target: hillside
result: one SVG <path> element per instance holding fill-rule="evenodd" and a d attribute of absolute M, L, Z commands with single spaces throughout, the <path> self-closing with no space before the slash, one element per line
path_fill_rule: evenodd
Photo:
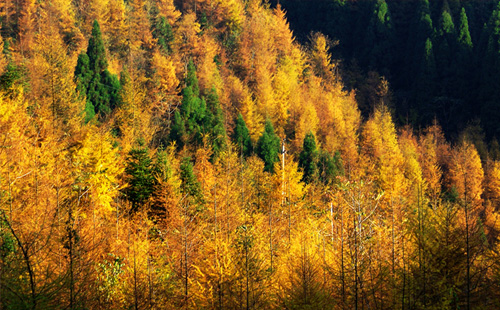
<path fill-rule="evenodd" d="M 301 42 L 307 42 L 310 31 L 320 31 L 339 44 L 331 50 L 340 61 L 342 73 L 347 89 L 357 89 L 357 99 L 362 113 L 367 117 L 381 98 L 376 92 L 380 79 L 389 81 L 391 93 L 390 98 L 383 98 L 392 108 L 398 124 L 411 124 L 416 128 L 425 128 L 436 118 L 444 129 L 447 136 L 456 141 L 462 132 L 471 127 L 481 127 L 484 131 L 488 142 L 498 137 L 500 130 L 498 123 L 499 98 L 497 93 L 498 67 L 498 29 L 499 13 L 496 1 L 442 0 L 372 1 L 316 0 L 309 1 L 295 0 L 282 0 L 281 4 L 286 11 L 292 29 Z"/>
<path fill-rule="evenodd" d="M 489 84 L 481 80 L 470 81 L 464 71 L 443 73 L 436 52 L 421 58 L 435 67 L 413 66 L 406 71 L 393 71 L 398 65 L 390 54 L 392 41 L 379 36 L 385 25 L 377 24 L 370 48 L 353 41 L 337 19 L 322 30 L 312 23 L 299 24 L 297 7 L 310 19 L 322 20 L 312 1 L 283 1 L 282 5 L 258 0 L 73 0 L 0 0 L 1 33 L 0 52 L 0 309 L 492 309 L 500 306 L 500 221 L 500 147 L 495 139 L 497 67 L 489 65 Z M 447 124 L 427 107 L 450 94 L 428 91 L 430 86 L 446 87 L 426 74 L 447 74 L 459 91 L 483 95 L 481 109 L 460 110 L 464 118 Z M 458 37 L 476 46 L 479 20 L 489 20 L 488 64 L 497 64 L 496 15 L 500 16 L 500 4 L 468 2 L 450 1 L 448 15 L 476 12 L 468 35 Z M 417 2 L 375 1 L 330 1 L 350 13 L 338 13 L 356 34 L 356 14 L 366 6 L 401 14 L 411 14 Z M 484 121 L 462 125 L 483 112 L 494 125 L 480 129 Z M 424 0 L 417 3 L 435 20 L 439 10 Z M 428 52 L 435 45 L 433 36 L 420 41 Z M 412 18 L 394 17 L 394 25 L 403 24 Z M 401 122 L 403 111 L 415 119 Z M 401 110 L 401 98 L 406 98 L 407 110 Z M 371 51 L 364 59 L 359 54 L 362 50 Z"/>

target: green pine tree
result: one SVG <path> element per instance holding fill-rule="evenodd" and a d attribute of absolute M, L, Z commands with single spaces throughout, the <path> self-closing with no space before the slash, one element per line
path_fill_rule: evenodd
<path fill-rule="evenodd" d="M 224 118 L 222 110 L 219 102 L 219 98 L 216 90 L 214 86 L 207 95 L 206 102 L 207 108 L 204 122 L 205 124 L 205 132 L 209 134 L 210 139 L 214 157 L 218 156 L 220 152 L 226 149 L 227 143 L 227 136 L 226 131 L 224 125 Z"/>
<path fill-rule="evenodd" d="M 108 64 L 107 62 L 105 49 L 98 21 L 94 21 L 91 35 L 86 53 L 79 55 L 77 65 L 75 69 L 75 77 L 77 84 L 77 89 L 80 94 L 86 96 L 85 117 L 86 122 L 90 121 L 96 114 L 103 118 L 110 114 L 112 110 L 119 105 L 119 91 L 121 87 L 117 77 L 109 73 L 107 69 Z M 92 114 L 92 107 L 94 111 Z"/>
<path fill-rule="evenodd" d="M 182 99 L 180 109 L 174 114 L 174 118 L 169 137 L 169 141 L 175 141 L 179 149 L 188 144 L 195 146 L 200 146 L 203 142 L 203 134 L 212 132 L 205 131 L 210 126 L 206 123 L 212 121 L 216 118 L 212 115 L 207 115 L 207 108 L 205 100 L 199 97 L 199 90 L 198 81 L 196 75 L 196 70 L 191 60 L 188 65 L 188 70 L 185 82 L 185 86 L 182 91 Z M 223 143 L 219 134 L 221 134 L 221 127 L 216 128 L 219 145 L 216 147 L 220 147 Z M 218 104 L 218 98 L 212 96 L 210 100 L 217 100 Z M 213 101 L 214 110 L 216 105 Z"/>
<path fill-rule="evenodd" d="M 432 41 L 428 37 L 423 48 L 423 55 L 420 62 L 419 70 L 414 86 L 414 93 L 416 112 L 419 118 L 419 122 L 424 124 L 435 118 L 436 109 L 432 102 L 437 91 L 435 82 L 437 77 L 437 75 Z"/>
<path fill-rule="evenodd" d="M 299 167 L 303 170 L 303 175 L 302 180 L 308 183 L 312 182 L 315 178 L 317 173 L 317 167 L 316 165 L 318 153 L 316 146 L 316 143 L 314 135 L 311 131 L 305 137 L 303 143 L 303 148 L 299 156 Z"/>
<path fill-rule="evenodd" d="M 388 72 L 391 67 L 394 56 L 393 52 L 394 48 L 393 44 L 394 42 L 394 29 L 388 6 L 385 0 L 377 0 L 374 7 L 372 16 L 369 23 L 365 40 L 366 48 L 365 53 L 367 54 L 364 58 L 368 61 L 368 65 L 373 68 L 379 70 L 384 74 Z"/>
<path fill-rule="evenodd" d="M 251 155 L 253 151 L 253 147 L 249 131 L 244 120 L 240 112 L 235 121 L 235 127 L 233 132 L 232 139 L 236 145 L 240 154 L 247 157 Z"/>
<path fill-rule="evenodd" d="M 434 38 L 434 29 L 430 13 L 429 2 L 428 0 L 419 0 L 417 12 L 411 29 L 409 35 L 408 49 L 407 54 L 411 56 L 407 58 L 408 73 L 406 75 L 407 82 L 410 87 L 412 86 L 421 70 L 421 65 L 424 57 L 424 53 L 423 53 L 427 38 Z"/>
<path fill-rule="evenodd" d="M 186 142 L 186 136 L 187 136 L 185 128 L 185 124 L 183 119 L 181 116 L 179 111 L 178 110 L 174 112 L 174 115 L 170 130 L 169 139 L 171 141 L 176 143 L 177 150 L 178 149 L 182 149 Z"/>
<path fill-rule="evenodd" d="M 164 53 L 168 54 L 172 54 L 172 45 L 174 38 L 173 30 L 166 17 L 162 16 L 158 16 L 154 25 L 153 33 L 153 37 L 157 40 L 158 44 Z"/>
<path fill-rule="evenodd" d="M 187 73 L 185 82 L 186 86 L 187 87 L 191 87 L 193 95 L 197 97 L 199 97 L 200 96 L 198 79 L 197 80 L 196 72 L 196 68 L 192 59 L 190 59 L 190 60 L 187 67 Z"/>
<path fill-rule="evenodd" d="M 481 120 L 486 130 L 490 137 L 494 136 L 499 137 L 500 135 L 500 126 L 498 122 L 500 118 L 500 87 L 498 87 L 498 82 L 500 78 L 500 1 L 492 14 L 486 29 L 488 37 L 486 52 L 481 62 L 483 66 L 479 84 L 480 88 L 479 100 L 478 101 L 482 103 L 481 112 Z"/>
<path fill-rule="evenodd" d="M 95 20 L 93 24 L 92 32 L 89 41 L 86 54 L 87 53 L 89 60 L 90 70 L 96 74 L 100 74 L 106 70 L 108 66 L 105 49 L 100 28 L 99 23 Z"/>
<path fill-rule="evenodd" d="M 201 185 L 194 174 L 193 169 L 193 165 L 190 157 L 183 157 L 180 167 L 181 190 L 181 193 L 195 199 L 196 202 L 201 203 L 202 201 L 202 196 Z"/>
<path fill-rule="evenodd" d="M 461 48 L 469 52 L 472 52 L 473 45 L 471 37 L 469 30 L 469 25 L 467 15 L 465 9 L 466 8 L 462 8 L 460 14 L 460 16 L 458 28 L 458 43 L 460 47 Z"/>
<path fill-rule="evenodd" d="M 468 17 L 464 8 L 462 8 L 460 14 L 458 26 L 457 49 L 458 49 L 456 59 L 456 72 L 454 76 L 455 80 L 453 86 L 456 91 L 458 97 L 462 99 L 461 104 L 459 118 L 455 121 L 464 123 L 467 121 L 466 117 L 470 117 L 474 112 L 469 102 L 471 102 L 476 99 L 472 94 L 474 93 L 474 86 L 471 82 L 472 73 L 474 70 L 474 66 L 471 60 L 473 57 L 473 45 L 469 29 Z"/>
<path fill-rule="evenodd" d="M 453 80 L 454 72 L 456 72 L 454 57 L 456 50 L 456 41 L 457 43 L 455 27 L 451 14 L 448 10 L 443 10 L 440 20 L 440 27 L 437 36 L 435 45 L 436 49 L 436 64 L 438 75 L 438 80 L 441 84 L 440 91 L 440 96 L 446 96 L 453 92 Z"/>
<path fill-rule="evenodd" d="M 329 152 L 324 150 L 320 150 L 318 156 L 317 167 L 319 180 L 324 184 L 331 184 L 335 182 L 335 178 L 339 175 L 343 175 L 344 173 L 343 165 L 341 157 L 339 151 L 335 152 L 333 157 Z"/>
<path fill-rule="evenodd" d="M 145 203 L 146 203 L 153 193 L 155 184 L 155 180 L 152 169 L 152 160 L 149 154 L 148 148 L 143 145 L 143 142 L 139 142 L 139 146 L 132 149 L 127 156 L 127 165 L 125 170 L 128 185 L 124 191 L 129 201 L 132 202 L 132 210 L 136 211 Z"/>
<path fill-rule="evenodd" d="M 266 119 L 264 132 L 262 134 L 257 143 L 256 150 L 257 155 L 263 160 L 265 164 L 264 171 L 270 172 L 274 172 L 274 164 L 279 161 L 280 145 L 280 141 L 279 137 L 275 133 L 274 128 L 270 120 Z"/>

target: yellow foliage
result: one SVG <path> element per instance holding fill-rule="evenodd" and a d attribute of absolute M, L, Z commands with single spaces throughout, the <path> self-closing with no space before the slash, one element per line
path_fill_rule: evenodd
<path fill-rule="evenodd" d="M 36 18 L 36 0 L 27 0 L 22 2 L 21 15 L 19 19 L 19 43 L 18 47 L 20 52 L 23 56 L 28 56 L 31 50 L 34 38 L 36 26 L 37 19 Z"/>
<path fill-rule="evenodd" d="M 4 72 L 5 68 L 6 67 L 8 62 L 3 52 L 1 53 L 0 54 L 0 74 L 1 76 Z M 2 36 L 0 36 L 0 50 L 3 51 L 4 49 L 4 42 Z M 0 32 L 1 30 L 1 25 L 0 27 Z"/>
<path fill-rule="evenodd" d="M 289 157 L 285 159 L 285 166 L 283 170 L 282 159 L 280 155 L 280 161 L 275 164 L 273 179 L 273 201 L 282 203 L 283 212 L 285 212 L 286 208 L 285 204 L 294 204 L 294 208 L 297 208 L 297 202 L 300 202 L 304 194 L 304 183 L 301 182 L 302 176 L 302 172 L 299 171 L 298 162 Z"/>
<path fill-rule="evenodd" d="M 274 20 L 272 32 L 275 34 L 275 39 L 274 43 L 279 53 L 283 55 L 289 55 L 292 51 L 293 40 L 294 41 L 292 32 L 287 21 L 286 20 L 285 11 L 282 9 L 280 4 L 273 10 L 274 16 Z"/>
<path fill-rule="evenodd" d="M 201 31 L 200 25 L 197 21 L 196 14 L 194 13 L 188 13 L 183 15 L 181 20 L 177 24 L 177 29 L 174 30 L 176 40 L 175 42 L 181 54 L 187 59 L 194 54 L 192 53 L 198 50 L 200 37 L 198 35 Z"/>
<path fill-rule="evenodd" d="M 309 56 L 312 68 L 315 75 L 323 79 L 324 83 L 327 85 L 335 83 L 338 77 L 334 76 L 334 71 L 335 67 L 332 63 L 331 56 L 329 53 L 332 43 L 329 42 L 328 38 L 324 35 L 320 33 L 315 33 L 311 39 L 311 51 Z"/>
<path fill-rule="evenodd" d="M 179 85 L 179 81 L 176 75 L 176 69 L 172 60 L 172 59 L 163 55 L 157 50 L 153 53 L 153 61 L 152 59 L 153 67 L 156 69 L 155 74 L 158 81 L 159 86 L 159 90 L 166 95 L 171 95 L 175 93 L 177 88 Z"/>
<path fill-rule="evenodd" d="M 219 15 L 219 18 L 223 20 L 225 25 L 229 30 L 231 32 L 237 32 L 241 30 L 245 18 L 244 3 L 240 0 L 215 0 L 210 3 L 217 15 Z"/>
<path fill-rule="evenodd" d="M 120 174 L 124 171 L 123 163 L 120 159 L 118 153 L 118 149 L 113 148 L 110 134 L 91 126 L 84 136 L 80 146 L 72 155 L 72 162 L 74 167 L 75 179 L 75 185 L 81 189 L 82 195 L 89 192 L 92 205 L 95 207 L 94 211 L 96 215 L 104 217 L 109 216 L 113 209 L 112 205 L 114 200 L 118 195 Z"/>
<path fill-rule="evenodd" d="M 476 149 L 473 144 L 464 141 L 452 150 L 452 155 L 450 161 L 450 175 L 451 185 L 455 187 L 458 192 L 459 196 L 466 204 L 470 204 L 474 207 L 477 207 L 481 204 L 482 200 L 481 196 L 483 192 L 482 182 L 483 184 L 484 174 L 480 158 Z"/>
<path fill-rule="evenodd" d="M 303 110 L 297 123 L 295 126 L 296 130 L 294 143 L 296 148 L 299 148 L 302 144 L 305 137 L 307 133 L 312 132 L 316 137 L 319 124 L 318 114 L 317 116 L 316 110 L 313 105 L 309 104 L 305 104 L 305 106 L 301 109 Z"/>
<path fill-rule="evenodd" d="M 109 2 L 104 17 L 106 21 L 105 25 L 107 28 L 104 33 L 108 36 L 109 47 L 111 51 L 119 51 L 125 47 L 126 43 L 126 38 L 125 34 L 127 33 L 126 16 L 126 8 L 125 3 L 121 0 L 113 0 Z"/>
<path fill-rule="evenodd" d="M 151 107 L 146 100 L 145 81 L 143 77 L 132 74 L 123 85 L 121 91 L 122 104 L 117 110 L 114 117 L 115 123 L 121 134 L 121 145 L 124 152 L 128 152 L 131 148 L 137 137 L 141 137 L 146 141 L 150 141 L 157 128 L 152 124 L 151 119 L 154 115 L 150 111 Z"/>
<path fill-rule="evenodd" d="M 496 201 L 500 200 L 500 162 L 498 161 L 491 161 L 493 162 L 489 163 L 489 167 L 486 172 L 486 191 L 488 198 Z"/>
<path fill-rule="evenodd" d="M 422 170 L 420 166 L 419 159 L 418 144 L 416 139 L 409 128 L 404 129 L 399 138 L 399 143 L 404 159 L 404 174 L 406 178 L 409 182 L 409 185 L 413 192 L 412 193 L 415 202 L 417 200 L 418 196 L 421 192 L 425 192 L 425 188 L 423 180 Z"/>
<path fill-rule="evenodd" d="M 438 131 L 430 129 L 426 134 L 421 136 L 419 140 L 419 161 L 422 168 L 422 175 L 428 187 L 428 193 L 431 199 L 436 202 L 441 193 L 442 169 L 439 163 L 439 148 L 438 141 L 441 136 L 436 136 Z"/>
<path fill-rule="evenodd" d="M 404 160 L 401 150 L 400 150 L 394 125 L 390 113 L 386 108 L 376 109 L 373 116 L 366 122 L 363 132 L 362 153 L 364 157 L 367 173 L 374 173 L 374 176 L 380 189 L 386 192 L 386 197 L 393 197 L 403 194 L 406 187 L 406 183 L 403 170 Z"/>
<path fill-rule="evenodd" d="M 65 38 L 70 40 L 69 47 L 70 51 L 80 51 L 82 48 L 81 44 L 85 41 L 81 29 L 77 25 L 77 19 L 76 19 L 74 7 L 70 1 L 62 0 L 52 0 L 49 2 L 44 2 L 40 4 L 41 10 L 40 14 L 41 20 L 51 24 L 56 25 L 60 33 L 65 36 Z"/>
<path fill-rule="evenodd" d="M 181 12 L 179 12 L 176 8 L 174 4 L 174 0 L 157 0 L 156 5 L 158 6 L 159 14 L 159 15 L 164 16 L 166 17 L 170 25 L 174 25 L 180 17 L 181 16 Z"/>
<path fill-rule="evenodd" d="M 197 66 L 197 75 L 199 82 L 200 89 L 209 89 L 216 84 L 215 81 L 218 75 L 218 70 L 217 65 L 214 60 L 220 51 L 217 42 L 210 36 L 205 34 L 200 38 L 199 43 L 197 54 L 198 61 Z"/>

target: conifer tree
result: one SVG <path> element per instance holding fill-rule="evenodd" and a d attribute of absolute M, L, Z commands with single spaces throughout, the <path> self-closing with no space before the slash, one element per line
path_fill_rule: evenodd
<path fill-rule="evenodd" d="M 453 55 L 456 51 L 456 32 L 454 23 L 451 15 L 448 10 L 444 9 L 441 15 L 439 28 L 436 40 L 436 63 L 439 81 L 441 82 L 440 94 L 443 95 L 451 94 L 453 87 L 453 73 L 455 72 Z"/>
<path fill-rule="evenodd" d="M 107 70 L 108 66 L 104 44 L 102 38 L 100 27 L 98 22 L 94 21 L 92 30 L 92 34 L 89 40 L 86 54 L 81 54 L 78 59 L 77 65 L 75 69 L 75 78 L 77 81 L 77 89 L 82 95 L 86 94 L 87 102 L 85 108 L 86 114 L 85 118 L 87 122 L 93 118 L 92 111 L 92 107 L 94 110 L 94 114 L 98 114 L 102 118 L 111 113 L 112 110 L 119 105 L 119 98 L 118 94 L 120 87 L 118 78 Z"/>
<path fill-rule="evenodd" d="M 235 122 L 235 126 L 232 137 L 233 140 L 239 150 L 239 153 L 247 157 L 251 155 L 253 151 L 253 148 L 251 139 L 250 134 L 242 115 L 240 113 L 237 118 Z"/>
<path fill-rule="evenodd" d="M 195 145 L 201 145 L 202 141 L 203 129 L 204 122 L 206 115 L 206 104 L 204 100 L 200 99 L 199 92 L 198 80 L 196 76 L 196 69 L 192 60 L 189 61 L 187 75 L 185 81 L 185 86 L 182 91 L 182 103 L 179 110 L 175 112 L 170 134 L 170 141 L 175 141 L 179 149 L 183 147 L 188 141 Z"/>
<path fill-rule="evenodd" d="M 303 144 L 303 148 L 299 156 L 299 167 L 303 170 L 303 175 L 302 180 L 308 183 L 312 182 L 316 176 L 317 172 L 317 168 L 316 164 L 318 153 L 316 146 L 316 143 L 314 135 L 311 131 L 305 136 Z"/>
<path fill-rule="evenodd" d="M 472 48 L 473 46 L 471 36 L 469 30 L 469 25 L 467 15 L 465 9 L 466 8 L 462 8 L 460 13 L 460 17 L 458 27 L 458 42 L 460 49 L 464 50 L 468 52 L 472 52 Z"/>
<path fill-rule="evenodd" d="M 413 87 L 412 83 L 416 80 L 415 78 L 420 72 L 421 65 L 425 56 L 423 52 L 427 39 L 432 39 L 434 36 L 434 30 L 432 20 L 430 15 L 429 0 L 420 0 L 418 4 L 417 14 L 415 16 L 413 27 L 410 31 L 409 46 L 407 53 L 412 56 L 408 58 L 408 65 L 409 71 L 406 77 L 409 83 L 409 87 Z"/>
<path fill-rule="evenodd" d="M 172 54 L 172 44 L 174 40 L 174 35 L 171 26 L 166 17 L 162 16 L 157 16 L 153 31 L 153 38 L 157 39 L 157 43 L 165 54 Z"/>
<path fill-rule="evenodd" d="M 432 99 L 436 92 L 436 86 L 434 82 L 437 75 L 432 40 L 428 38 L 425 43 L 423 51 L 423 56 L 419 70 L 418 77 L 415 81 L 414 89 L 416 108 L 421 122 L 427 122 L 435 117 L 435 108 L 432 103 Z"/>
<path fill-rule="evenodd" d="M 152 160 L 149 154 L 148 148 L 143 145 L 143 142 L 140 142 L 138 147 L 132 149 L 129 153 L 127 159 L 127 166 L 125 170 L 127 177 L 128 185 L 125 191 L 128 200 L 132 202 L 132 209 L 135 211 L 148 200 L 154 191 L 155 181 L 152 169 L 153 169 Z"/>
<path fill-rule="evenodd" d="M 259 157 L 263 160 L 265 164 L 264 171 L 270 172 L 274 172 L 274 164 L 279 161 L 280 143 L 280 139 L 275 133 L 274 128 L 270 120 L 271 119 L 266 119 L 265 127 L 264 131 L 258 141 L 256 147 L 256 151 Z"/>
<path fill-rule="evenodd" d="M 393 60 L 393 43 L 394 29 L 388 6 L 385 0 L 377 0 L 374 9 L 373 14 L 368 27 L 366 41 L 366 47 L 369 52 L 367 59 L 370 67 L 381 70 L 383 73 L 390 69 L 391 63 Z"/>
<path fill-rule="evenodd" d="M 457 92 L 458 97 L 462 99 L 462 105 L 460 108 L 460 113 L 458 116 L 457 122 L 466 122 L 463 118 L 474 112 L 467 105 L 470 100 L 474 100 L 471 95 L 473 90 L 470 81 L 471 72 L 474 71 L 473 63 L 471 62 L 473 50 L 473 45 L 469 29 L 468 17 L 464 8 L 461 8 L 460 17 L 457 29 L 458 30 L 457 41 L 457 56 L 455 60 L 456 64 L 456 71 L 454 85 L 453 85 Z"/>
<path fill-rule="evenodd" d="M 180 178 L 182 183 L 181 186 L 181 191 L 183 195 L 188 195 L 196 200 L 196 201 L 201 202 L 202 200 L 202 194 L 200 182 L 196 178 L 193 171 L 193 165 L 191 162 L 191 158 L 185 156 L 182 160 L 180 167 Z"/>
<path fill-rule="evenodd" d="M 481 61 L 482 66 L 482 72 L 480 80 L 480 91 L 479 98 L 482 103 L 481 112 L 481 119 L 485 127 L 490 129 L 488 133 L 492 136 L 500 136 L 500 127 L 498 124 L 498 119 L 500 119 L 500 87 L 498 87 L 497 83 L 500 78 L 500 55 L 498 52 L 500 49 L 500 2 L 499 2 L 492 14 L 486 30 L 488 36 L 486 53 Z"/>
<path fill-rule="evenodd" d="M 318 178 L 323 184 L 327 185 L 333 183 L 336 177 L 343 174 L 344 172 L 342 160 L 339 152 L 338 151 L 332 156 L 328 151 L 320 149 L 318 153 L 317 171 Z"/>
<path fill-rule="evenodd" d="M 222 110 L 220 106 L 219 99 L 215 87 L 212 87 L 208 94 L 206 98 L 207 112 L 205 116 L 204 125 L 204 132 L 209 134 L 210 137 L 213 154 L 216 158 L 218 154 L 226 148 L 227 140 L 227 136 L 226 131 L 224 125 L 224 118 Z"/>

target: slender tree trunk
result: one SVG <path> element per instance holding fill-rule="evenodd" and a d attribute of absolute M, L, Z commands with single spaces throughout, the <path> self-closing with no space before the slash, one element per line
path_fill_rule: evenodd
<path fill-rule="evenodd" d="M 74 309 L 74 271 L 73 244 L 73 219 L 71 203 L 69 207 L 68 218 L 68 223 L 69 235 L 68 233 L 69 241 L 69 253 L 70 267 L 69 265 L 70 271 L 70 309 Z"/>
<path fill-rule="evenodd" d="M 272 203 L 270 204 L 269 215 L 269 238 L 270 256 L 270 266 L 271 274 L 273 271 L 273 250 L 272 233 L 273 233 L 272 226 Z"/>
<path fill-rule="evenodd" d="M 249 248 L 247 232 L 248 227 L 245 227 L 245 262 L 246 282 L 246 310 L 250 310 L 250 297 L 249 278 L 249 251 L 248 246 Z"/>
<path fill-rule="evenodd" d="M 149 299 L 150 309 L 153 309 L 153 285 L 151 271 L 150 259 L 149 254 L 147 258 L 148 275 L 148 279 L 149 285 L 148 283 L 149 289 Z"/>
<path fill-rule="evenodd" d="M 468 207 L 467 196 L 467 174 L 465 170 L 464 172 L 464 201 L 466 232 L 466 270 L 467 292 L 467 310 L 471 309 L 470 308 L 470 255 L 469 232 Z"/>
<path fill-rule="evenodd" d="M 185 270 L 184 277 L 184 296 L 185 308 L 189 310 L 188 299 L 188 275 L 189 277 L 188 270 L 188 253 L 187 246 L 188 248 L 187 237 L 187 230 L 186 225 L 187 225 L 186 221 L 187 221 L 185 218 L 184 223 L 184 266 Z"/>
<path fill-rule="evenodd" d="M 354 260 L 354 268 L 355 288 L 355 292 L 354 309 L 357 310 L 358 308 L 358 250 L 357 233 L 358 235 L 356 220 L 356 213 L 353 218 L 354 218 L 354 247 L 355 251 Z"/>
<path fill-rule="evenodd" d="M 133 269 L 134 271 L 134 306 L 135 310 L 137 310 L 139 309 L 138 304 L 138 296 L 137 281 L 137 277 L 136 258 L 136 252 L 135 243 L 134 246 L 134 251 L 133 255 L 134 265 Z"/>
<path fill-rule="evenodd" d="M 345 291 L 345 276 L 344 255 L 344 220 L 343 207 L 341 207 L 341 285 L 342 305 L 342 309 L 345 309 L 346 296 Z"/>
<path fill-rule="evenodd" d="M 395 268 L 395 228 L 394 211 L 394 207 L 393 202 L 391 197 L 391 210 L 392 226 L 391 230 L 392 248 L 392 298 L 393 310 L 396 306 L 396 299 L 395 295 L 396 289 Z"/>

